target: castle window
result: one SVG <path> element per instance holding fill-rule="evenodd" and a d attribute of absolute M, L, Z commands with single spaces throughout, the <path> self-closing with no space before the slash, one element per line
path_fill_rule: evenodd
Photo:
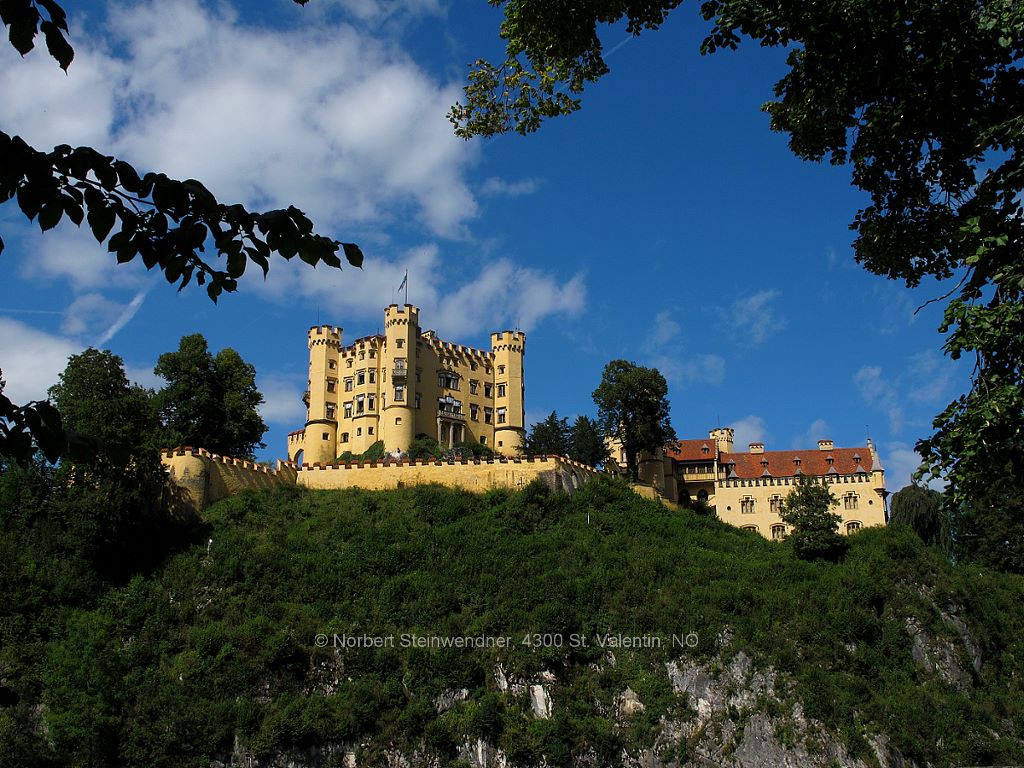
<path fill-rule="evenodd" d="M 359 370 L 356 375 L 356 385 L 365 385 L 365 370 Z"/>
<path fill-rule="evenodd" d="M 374 428 L 375 427 L 372 426 L 368 427 L 368 433 L 369 435 L 373 435 L 374 433 Z"/>
<path fill-rule="evenodd" d="M 775 514 L 781 513 L 782 509 L 782 500 L 781 496 L 775 495 L 770 498 L 770 511 Z"/>
<path fill-rule="evenodd" d="M 395 385 L 395 402 L 404 401 L 404 385 Z"/>
<path fill-rule="evenodd" d="M 506 373 L 505 372 L 505 365 L 500 365 L 496 368 L 499 375 Z"/>
<path fill-rule="evenodd" d="M 785 526 L 780 524 L 771 526 L 771 530 L 772 540 L 779 541 L 785 539 Z"/>
<path fill-rule="evenodd" d="M 344 388 L 347 393 L 353 391 L 353 377 L 347 377 L 344 381 Z"/>
<path fill-rule="evenodd" d="M 502 424 L 506 423 L 506 408 L 497 408 L 497 423 Z"/>
<path fill-rule="evenodd" d="M 336 362 L 332 360 L 328 362 L 329 369 L 334 370 L 336 367 Z"/>
<path fill-rule="evenodd" d="M 421 376 L 422 370 L 418 368 L 417 368 L 416 372 L 415 377 L 417 383 L 421 382 Z"/>
<path fill-rule="evenodd" d="M 861 529 L 861 523 L 858 521 L 849 521 L 846 525 L 846 530 L 847 534 L 851 534 L 856 532 Z"/>
<path fill-rule="evenodd" d="M 492 397 L 492 385 L 488 383 L 485 383 L 484 388 L 484 395 L 487 399 Z"/>
<path fill-rule="evenodd" d="M 346 367 L 348 368 L 352 368 L 353 364 L 353 360 L 350 358 L 346 360 Z"/>
<path fill-rule="evenodd" d="M 487 444 L 487 440 L 486 436 L 481 436 L 480 438 L 480 442 L 482 445 L 486 445 Z"/>
<path fill-rule="evenodd" d="M 470 366 L 471 371 L 475 371 L 477 368 L 477 364 L 474 362 L 472 362 L 471 361 Z"/>
<path fill-rule="evenodd" d="M 758 529 L 756 525 L 744 525 L 746 526 L 742 526 L 742 530 L 744 530 L 756 532 L 759 530 Z"/>
<path fill-rule="evenodd" d="M 329 433 L 323 431 L 322 436 L 322 440 L 327 441 L 329 441 Z"/>
<path fill-rule="evenodd" d="M 421 393 L 417 392 L 414 397 L 415 397 L 415 408 L 418 409 L 421 407 Z"/>
<path fill-rule="evenodd" d="M 446 388 L 454 390 L 459 390 L 459 376 L 454 373 L 446 371 L 440 371 L 438 374 L 438 386 L 441 388 Z"/>
<path fill-rule="evenodd" d="M 707 502 L 709 498 L 709 495 L 706 489 L 702 489 L 698 491 L 697 498 L 699 502 Z"/>
<path fill-rule="evenodd" d="M 404 347 L 404 339 L 400 338 L 399 338 L 397 339 L 396 340 L 396 347 L 400 349 Z"/>
<path fill-rule="evenodd" d="M 402 423 L 402 417 L 398 416 L 399 417 L 395 417 L 395 425 L 401 425 Z"/>
<path fill-rule="evenodd" d="M 469 384 L 470 390 L 470 394 L 477 394 L 479 385 L 479 381 L 471 379 Z"/>
<path fill-rule="evenodd" d="M 746 514 L 750 514 L 754 513 L 755 509 L 755 500 L 750 497 L 746 497 L 741 500 L 741 513 Z"/>
<path fill-rule="evenodd" d="M 336 391 L 336 381 L 333 379 L 327 379 L 327 392 L 332 393 Z"/>
<path fill-rule="evenodd" d="M 360 414 L 364 413 L 365 399 L 363 395 L 359 395 L 356 399 L 356 414 Z"/>
<path fill-rule="evenodd" d="M 479 406 L 475 403 L 470 403 L 470 415 L 471 419 L 475 421 L 479 419 L 478 418 Z"/>
<path fill-rule="evenodd" d="M 334 419 L 336 409 L 336 405 L 332 403 L 326 403 L 326 418 L 330 419 Z"/>
<path fill-rule="evenodd" d="M 843 496 L 844 508 L 846 510 L 854 510 L 858 509 L 858 495 L 855 493 L 850 493 Z"/>
<path fill-rule="evenodd" d="M 360 360 L 364 360 L 365 358 L 365 351 L 360 351 L 359 354 L 359 358 Z"/>
<path fill-rule="evenodd" d="M 352 418 L 353 406 L 352 400 L 344 403 L 344 414 L 345 418 Z"/>
<path fill-rule="evenodd" d="M 485 423 L 490 424 L 493 422 L 493 409 L 485 406 L 484 411 L 484 419 Z"/>
<path fill-rule="evenodd" d="M 362 434 L 362 429 L 361 427 L 356 429 L 356 436 L 361 436 Z"/>
<path fill-rule="evenodd" d="M 497 447 L 502 447 L 503 445 L 503 441 L 498 441 L 497 445 L 499 446 Z"/>
<path fill-rule="evenodd" d="M 375 383 L 376 381 L 376 370 L 374 369 L 370 369 L 369 372 L 369 382 L 371 383 Z"/>
<path fill-rule="evenodd" d="M 341 443 L 348 443 L 349 441 L 349 432 L 345 432 L 341 434 Z"/>
<path fill-rule="evenodd" d="M 367 410 L 371 411 L 375 410 L 375 396 L 370 394 L 367 398 Z"/>
<path fill-rule="evenodd" d="M 506 384 L 502 383 L 497 385 L 497 397 L 501 398 L 506 397 Z"/>

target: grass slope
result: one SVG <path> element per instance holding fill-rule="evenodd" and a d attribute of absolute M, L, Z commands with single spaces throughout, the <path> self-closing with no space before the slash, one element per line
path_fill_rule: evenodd
<path fill-rule="evenodd" d="M 257 754 L 324 743 L 362 743 L 361 756 L 371 762 L 387 748 L 426 751 L 453 763 L 466 738 L 486 737 L 520 765 L 563 764 L 587 749 L 600 764 L 615 765 L 623 752 L 652 744 L 662 716 L 688 718 L 686 703 L 671 692 L 664 664 L 683 655 L 715 656 L 724 632 L 730 647 L 793 677 L 805 713 L 836 730 L 855 754 L 867 754 L 866 735 L 884 731 L 907 757 L 936 764 L 1020 763 L 1024 754 L 1010 734 L 1024 734 L 1024 579 L 981 570 L 951 567 L 907 529 L 861 531 L 840 564 L 801 562 L 782 546 L 709 519 L 640 499 L 619 483 L 600 480 L 571 497 L 551 494 L 542 486 L 477 495 L 430 486 L 387 492 L 309 492 L 294 488 L 233 498 L 211 507 L 201 542 L 172 557 L 152 573 L 100 591 L 91 602 L 47 600 L 36 549 L 20 548 L 11 527 L 5 527 L 3 628 L 0 666 L 0 765 L 203 766 L 229 753 L 236 738 Z M 958 614 L 980 646 L 983 667 L 965 694 L 915 664 L 907 618 L 939 638 L 950 634 L 940 612 Z M 480 649 L 333 649 L 333 636 L 402 636 L 511 636 L 511 647 Z M 533 718 L 525 693 L 499 693 L 494 679 L 499 663 L 510 680 L 530 683 L 544 670 L 554 673 L 552 718 Z M 613 665 L 596 639 L 603 634 L 680 636 L 694 633 L 696 648 L 615 649 Z M 628 685 L 647 708 L 624 723 L 615 720 L 613 701 Z M 439 715 L 435 700 L 463 688 L 469 695 Z M 570 647 L 572 636 L 586 638 L 586 647 Z M 536 632 L 540 644 L 521 641 Z"/>

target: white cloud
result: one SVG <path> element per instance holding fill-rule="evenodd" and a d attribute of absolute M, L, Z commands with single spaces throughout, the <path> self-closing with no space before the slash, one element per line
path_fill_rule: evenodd
<path fill-rule="evenodd" d="M 415 217 L 432 233 L 448 237 L 463 237 L 466 222 L 475 217 L 477 205 L 463 175 L 479 154 L 479 144 L 464 142 L 453 135 L 445 114 L 461 93 L 458 82 L 439 83 L 396 47 L 349 25 L 295 11 L 298 28 L 260 29 L 247 25 L 228 4 L 206 7 L 193 0 L 114 5 L 104 28 L 123 53 L 116 59 L 103 49 L 110 41 L 75 35 L 76 58 L 67 76 L 40 50 L 21 63 L 9 45 L 0 56 L 0 99 L 5 105 L 5 130 L 21 132 L 28 141 L 45 147 L 59 141 L 82 142 L 123 156 L 143 170 L 156 168 L 173 176 L 201 178 L 218 196 L 265 208 L 294 203 L 313 216 L 323 231 L 346 231 L 359 222 L 376 224 Z M 400 7 L 431 11 L 435 2 L 363 3 L 363 16 L 386 15 Z"/>
<path fill-rule="evenodd" d="M 43 332 L 15 320 L 0 316 L 0 365 L 6 385 L 3 393 L 15 403 L 22 404 L 31 400 L 45 399 L 47 389 L 56 383 L 59 375 L 66 366 L 68 357 L 81 352 L 84 347 L 68 339 Z"/>
<path fill-rule="evenodd" d="M 804 449 L 810 447 L 816 447 L 818 440 L 830 439 L 828 423 L 823 419 L 818 418 L 813 421 L 805 432 L 795 438 L 792 447 L 796 449 Z"/>
<path fill-rule="evenodd" d="M 124 306 L 105 297 L 98 293 L 90 292 L 79 296 L 66 308 L 62 329 L 64 333 L 74 337 L 98 337 L 101 332 L 100 328 L 110 327 L 125 310 Z"/>
<path fill-rule="evenodd" d="M 892 442 L 887 445 L 885 450 L 881 452 L 882 465 L 886 472 L 886 486 L 892 492 L 898 491 L 912 483 L 912 476 L 922 462 L 921 456 L 906 444 L 901 442 Z M 944 490 L 945 483 L 940 480 L 929 480 L 926 485 L 940 491 Z"/>
<path fill-rule="evenodd" d="M 480 189 L 481 194 L 488 197 L 517 197 L 532 194 L 539 188 L 540 184 L 537 179 L 524 179 L 516 181 L 508 181 L 495 177 L 490 177 L 484 181 Z"/>
<path fill-rule="evenodd" d="M 908 396 L 912 401 L 933 405 L 945 404 L 951 397 L 949 390 L 952 384 L 954 369 L 944 357 L 937 352 L 929 350 L 914 355 L 910 358 L 908 369 L 912 373 L 914 380 L 914 386 L 909 388 Z"/>
<path fill-rule="evenodd" d="M 80 229 L 71 224 L 67 224 L 43 234 L 26 230 L 21 238 L 22 248 L 26 255 L 21 267 L 22 274 L 29 278 L 49 280 L 55 278 L 66 280 L 75 291 L 86 291 L 107 287 L 133 287 L 140 283 L 143 269 L 140 264 L 118 264 L 114 256 L 106 251 L 105 247 L 97 243 L 85 223 Z"/>
<path fill-rule="evenodd" d="M 300 427 L 305 422 L 306 410 L 301 398 L 305 387 L 305 382 L 294 376 L 269 374 L 258 376 L 257 387 L 263 395 L 265 401 L 259 408 L 260 414 L 268 424 L 279 424 L 292 428 Z"/>
<path fill-rule="evenodd" d="M 765 421 L 762 417 L 755 415 L 749 415 L 732 422 L 730 426 L 734 429 L 734 450 L 738 452 L 746 451 L 749 444 L 755 442 L 766 443 L 769 435 Z"/>
<path fill-rule="evenodd" d="M 895 383 L 887 379 L 883 375 L 881 366 L 864 365 L 854 374 L 854 382 L 865 402 L 869 405 L 885 413 L 889 423 L 889 427 L 892 432 L 897 433 L 904 427 L 904 412 L 896 393 L 898 388 Z"/>
<path fill-rule="evenodd" d="M 585 277 L 579 273 L 567 279 L 501 259 L 490 260 L 474 275 L 444 262 L 437 246 L 432 244 L 410 249 L 390 260 L 380 256 L 366 262 L 363 269 L 311 269 L 297 260 L 275 263 L 274 280 L 264 281 L 259 270 L 247 274 L 248 288 L 280 301 L 292 302 L 299 296 L 308 298 L 307 304 L 321 302 L 321 316 L 325 322 L 342 321 L 355 317 L 380 319 L 382 306 L 393 302 L 404 303 L 404 293 L 397 290 L 408 269 L 409 302 L 421 308 L 424 327 L 437 330 L 443 337 L 456 338 L 488 328 L 495 330 L 516 327 L 529 332 L 547 317 L 554 315 L 574 316 L 583 310 L 586 302 Z"/>
<path fill-rule="evenodd" d="M 753 344 L 761 344 L 770 336 L 782 331 L 788 326 L 788 320 L 778 314 L 772 303 L 781 293 L 776 290 L 761 290 L 751 295 L 740 297 L 732 303 L 728 313 L 733 331 L 739 337 Z"/>
<path fill-rule="evenodd" d="M 721 356 L 714 354 L 689 353 L 683 342 L 681 325 L 674 319 L 676 313 L 671 310 L 665 310 L 656 315 L 643 346 L 644 353 L 648 364 L 659 370 L 669 383 L 681 386 L 691 383 L 714 385 L 721 384 L 725 376 L 725 361 Z"/>

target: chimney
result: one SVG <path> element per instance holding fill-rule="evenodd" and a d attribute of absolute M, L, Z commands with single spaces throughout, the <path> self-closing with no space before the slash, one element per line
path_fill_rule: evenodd
<path fill-rule="evenodd" d="M 831 451 L 835 448 L 832 440 L 818 440 L 818 451 Z"/>
<path fill-rule="evenodd" d="M 753 442 L 748 445 L 749 451 L 752 454 L 763 454 L 765 450 L 764 442 Z"/>

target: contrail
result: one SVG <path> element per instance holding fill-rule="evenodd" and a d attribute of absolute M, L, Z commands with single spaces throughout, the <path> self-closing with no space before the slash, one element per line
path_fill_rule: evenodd
<path fill-rule="evenodd" d="M 148 287 L 139 291 L 133 298 L 121 314 L 97 341 L 95 346 L 100 347 L 105 344 L 133 318 L 141 306 L 149 289 Z"/>

